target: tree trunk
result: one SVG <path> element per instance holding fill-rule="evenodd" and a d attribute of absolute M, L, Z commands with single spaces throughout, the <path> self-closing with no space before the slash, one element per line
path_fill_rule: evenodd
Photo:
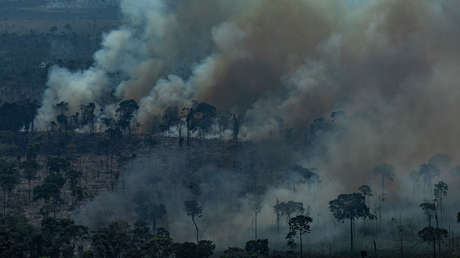
<path fill-rule="evenodd" d="M 303 258 L 303 253 L 302 238 L 302 232 L 299 232 L 300 234 L 299 233 L 300 237 L 300 258 Z"/>
<path fill-rule="evenodd" d="M 277 233 L 281 232 L 280 231 L 280 213 L 278 209 L 276 209 L 276 221 L 277 225 L 276 230 L 277 228 Z M 278 198 L 276 201 L 277 207 L 279 203 L 279 202 Z"/>
<path fill-rule="evenodd" d="M 258 234 L 257 223 L 258 225 L 257 220 L 257 215 L 258 217 L 257 211 L 255 211 L 254 224 L 254 231 L 255 235 L 253 236 L 255 236 L 255 240 L 259 239 L 258 238 Z"/>
<path fill-rule="evenodd" d="M 373 241 L 374 255 L 374 257 L 377 257 L 377 247 L 375 239 Z"/>
<path fill-rule="evenodd" d="M 353 255 L 353 218 L 350 218 L 350 255 Z"/>
<path fill-rule="evenodd" d="M 31 190 L 32 192 L 31 185 L 31 181 L 29 178 L 28 183 L 28 200 L 30 203 L 31 199 Z"/>
<path fill-rule="evenodd" d="M 403 236 L 401 232 L 400 235 L 401 233 L 400 240 L 400 252 L 401 258 L 405 257 L 404 256 L 403 245 Z"/>
<path fill-rule="evenodd" d="M 3 193 L 3 214 L 4 218 L 6 216 L 7 200 L 7 193 L 5 190 Z"/>
<path fill-rule="evenodd" d="M 183 144 L 182 131 L 182 126 L 180 122 L 179 123 L 178 127 L 179 139 L 179 145 L 181 148 Z"/>
<path fill-rule="evenodd" d="M 438 253 L 441 258 L 441 238 L 442 237 L 438 236 L 439 230 L 439 224 L 437 212 L 435 212 L 436 229 L 435 240 L 437 240 L 438 244 Z"/>
<path fill-rule="evenodd" d="M 383 174 L 382 175 L 382 185 L 381 202 L 381 206 L 379 211 L 380 219 L 380 225 L 382 224 L 383 218 L 383 210 L 385 195 L 384 196 L 385 192 L 384 184 L 385 178 Z"/>
<path fill-rule="evenodd" d="M 199 242 L 199 230 L 195 220 L 194 216 L 192 216 L 192 221 L 195 227 L 196 231 L 196 241 L 198 245 Z"/>

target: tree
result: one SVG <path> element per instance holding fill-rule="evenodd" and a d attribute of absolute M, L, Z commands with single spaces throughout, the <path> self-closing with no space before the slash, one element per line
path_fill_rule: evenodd
<path fill-rule="evenodd" d="M 250 206 L 253 210 L 254 214 L 254 239 L 258 239 L 258 215 L 261 211 L 262 206 L 261 205 L 262 201 L 262 197 L 261 193 L 263 192 L 256 190 L 254 194 L 252 194 L 250 199 L 249 200 Z"/>
<path fill-rule="evenodd" d="M 238 142 L 238 138 L 240 129 L 240 122 L 238 118 L 235 114 L 232 114 L 233 128 L 232 126 L 233 138 L 233 142 L 236 143 Z"/>
<path fill-rule="evenodd" d="M 84 190 L 82 186 L 81 188 L 81 179 L 83 175 L 84 174 L 80 171 L 72 169 L 66 171 L 66 181 L 70 183 L 69 184 L 71 190 L 71 194 L 73 198 L 72 201 L 72 205 L 73 205 L 78 201 L 82 201 L 85 195 L 85 191 Z"/>
<path fill-rule="evenodd" d="M 360 193 L 364 196 L 365 200 L 365 203 L 368 196 L 369 197 L 373 196 L 371 187 L 368 185 L 361 185 L 358 189 Z"/>
<path fill-rule="evenodd" d="M 311 217 L 302 215 L 298 215 L 298 216 L 291 218 L 289 222 L 290 231 L 286 237 L 287 239 L 291 240 L 295 237 L 297 233 L 299 234 L 300 252 L 300 257 L 303 257 L 302 240 L 302 235 L 306 233 L 310 233 L 311 232 L 310 225 L 313 221 Z"/>
<path fill-rule="evenodd" d="M 125 222 L 117 221 L 112 223 L 107 227 L 101 228 L 95 231 L 92 236 L 91 241 L 91 247 L 96 257 L 110 257 L 119 258 L 123 257 L 127 252 L 131 246 L 131 239 L 129 235 L 129 225 Z"/>
<path fill-rule="evenodd" d="M 162 119 L 164 127 L 168 134 L 171 127 L 174 126 L 180 122 L 179 110 L 177 106 L 170 106 L 164 111 Z"/>
<path fill-rule="evenodd" d="M 152 232 L 156 232 L 156 227 L 157 221 L 166 215 L 166 208 L 163 204 L 157 203 L 150 199 L 140 199 L 137 204 L 136 211 L 139 217 L 144 220 L 149 221 L 150 221 L 151 225 Z"/>
<path fill-rule="evenodd" d="M 198 130 L 200 137 L 204 137 L 205 132 L 206 134 L 214 123 L 217 115 L 217 112 L 215 107 L 209 104 L 203 102 L 201 103 L 194 103 L 193 107 L 190 109 L 188 114 L 186 118 L 187 122 L 187 136 L 189 141 L 190 136 L 190 132 L 193 131 Z"/>
<path fill-rule="evenodd" d="M 65 132 L 68 128 L 68 118 L 67 113 L 69 109 L 68 104 L 67 102 L 61 102 L 55 105 L 55 111 L 56 109 L 58 116 L 57 114 L 56 120 L 59 126 L 59 131 L 61 132 Z"/>
<path fill-rule="evenodd" d="M 69 169 L 71 164 L 70 164 L 69 160 L 61 157 L 51 156 L 49 158 L 48 156 L 47 167 L 49 172 L 52 173 L 60 173 Z"/>
<path fill-rule="evenodd" d="M 84 105 L 81 106 L 81 119 L 80 123 L 82 126 L 89 125 L 90 127 L 90 132 L 93 133 L 95 129 L 95 115 L 94 113 L 96 106 L 95 104 L 91 102 L 90 104 Z"/>
<path fill-rule="evenodd" d="M 43 256 L 56 257 L 72 257 L 75 251 L 75 247 L 78 246 L 82 249 L 83 245 L 87 238 L 88 230 L 86 227 L 79 225 L 75 225 L 72 220 L 66 219 L 44 218 L 41 223 L 41 239 L 40 244 Z"/>
<path fill-rule="evenodd" d="M 131 99 L 132 100 L 126 100 L 119 103 L 119 106 L 116 111 L 118 116 L 118 126 L 123 130 L 128 130 L 128 134 L 131 135 L 131 122 L 135 114 L 135 113 L 139 108 L 139 107 L 136 101 Z"/>
<path fill-rule="evenodd" d="M 196 222 L 196 218 L 200 218 L 202 215 L 202 208 L 198 201 L 194 200 L 184 201 L 185 207 L 185 211 L 186 209 L 187 216 L 190 216 L 195 227 L 196 231 L 196 238 L 197 244 L 199 241 L 199 229 Z"/>
<path fill-rule="evenodd" d="M 215 246 L 211 241 L 203 240 L 196 243 L 198 244 L 186 242 L 187 243 L 177 243 L 173 245 L 174 253 L 176 258 L 206 258 L 210 257 L 213 253 Z"/>
<path fill-rule="evenodd" d="M 21 167 L 23 171 L 23 177 L 27 180 L 28 184 L 28 199 L 30 202 L 31 198 L 31 191 L 32 193 L 31 185 L 31 181 L 35 179 L 37 175 L 39 167 L 39 165 L 35 159 L 29 159 L 21 163 Z"/>
<path fill-rule="evenodd" d="M 351 194 L 341 194 L 335 199 L 329 202 L 329 206 L 330 210 L 335 218 L 340 221 L 349 220 L 350 222 L 350 250 L 353 254 L 353 226 L 354 220 L 361 218 L 366 218 L 373 219 L 376 217 L 370 213 L 368 206 L 366 205 L 364 196 L 360 193 L 353 193 Z"/>
<path fill-rule="evenodd" d="M 436 240 L 440 241 L 441 239 L 446 238 L 447 238 L 449 232 L 445 229 L 437 228 L 431 227 L 433 226 L 429 226 L 422 229 L 422 230 L 418 232 L 419 238 L 420 236 L 424 242 L 432 241 L 433 247 L 433 257 L 436 258 Z"/>
<path fill-rule="evenodd" d="M 275 211 L 281 215 L 282 216 L 287 216 L 287 221 L 289 222 L 291 218 L 291 215 L 296 214 L 301 214 L 304 212 L 303 203 L 301 202 L 289 201 L 287 202 L 283 202 L 279 203 L 274 206 Z"/>
<path fill-rule="evenodd" d="M 383 207 L 385 199 L 385 180 L 388 180 L 393 181 L 394 179 L 394 169 L 392 165 L 388 164 L 381 164 L 377 166 L 376 166 L 373 171 L 375 175 L 381 177 L 381 194 L 380 199 L 381 201 L 380 213 L 379 215 L 381 221 L 382 219 L 382 215 Z"/>
<path fill-rule="evenodd" d="M 321 182 L 319 175 L 311 170 L 312 169 L 305 168 L 301 166 L 297 165 L 294 166 L 290 168 L 291 173 L 292 171 L 296 176 L 295 178 L 294 176 L 293 189 L 295 193 L 296 183 L 307 184 L 310 188 L 312 184 L 319 183 Z"/>
<path fill-rule="evenodd" d="M 217 115 L 217 121 L 219 129 L 219 134 L 221 139 L 222 138 L 225 131 L 226 130 L 229 128 L 230 124 L 231 114 L 228 112 L 219 112 Z"/>
<path fill-rule="evenodd" d="M 150 232 L 150 230 L 146 223 L 143 221 L 139 220 L 134 223 L 134 225 L 133 229 L 129 231 L 129 234 L 131 238 L 131 245 L 128 251 L 127 257 L 144 257 L 143 254 L 143 248 L 146 242 L 150 240 L 153 236 Z"/>
<path fill-rule="evenodd" d="M 251 256 L 244 250 L 240 248 L 236 247 L 229 247 L 224 251 L 223 256 L 220 257 L 223 258 L 250 258 Z"/>
<path fill-rule="evenodd" d="M 269 254 L 269 252 L 268 239 L 258 239 L 256 240 L 251 240 L 247 242 L 246 241 L 245 250 L 250 257 L 268 256 Z"/>
<path fill-rule="evenodd" d="M 25 217 L 21 216 L 7 216 L 0 218 L 0 257 L 39 257 L 34 254 L 34 239 L 38 234 L 38 230 L 34 226 L 30 224 Z"/>
<path fill-rule="evenodd" d="M 440 174 L 440 169 L 435 165 L 430 163 L 426 163 L 421 165 L 419 171 L 418 170 L 419 177 L 423 179 L 424 185 L 424 191 L 427 196 L 431 196 L 431 192 L 433 185 L 433 179 L 439 176 Z"/>
<path fill-rule="evenodd" d="M 427 217 L 428 221 L 428 225 L 429 227 L 432 226 L 432 218 L 433 218 L 436 211 L 436 207 L 434 203 L 426 202 L 422 203 L 421 202 L 420 206 L 424 212 Z"/>
<path fill-rule="evenodd" d="M 0 187 L 2 188 L 3 194 L 3 216 L 7 215 L 6 214 L 6 211 L 8 207 L 8 196 L 20 182 L 20 176 L 18 172 L 14 163 L 3 160 L 0 160 Z"/>
<path fill-rule="evenodd" d="M 441 215 L 443 214 L 443 201 L 446 196 L 447 198 L 448 187 L 447 183 L 443 182 L 444 181 L 439 181 L 434 187 L 434 194 L 435 200 L 439 205 L 439 207 Z"/>
<path fill-rule="evenodd" d="M 54 218 L 56 215 L 56 211 L 62 201 L 60 194 L 61 194 L 61 190 L 64 185 L 66 181 L 62 175 L 58 173 L 50 173 L 44 180 L 44 184 L 34 187 L 34 200 L 44 199 L 46 204 L 51 205 L 53 212 Z M 47 215 L 47 212 L 44 213 Z"/>
<path fill-rule="evenodd" d="M 159 258 L 168 257 L 172 256 L 173 250 L 173 242 L 170 236 L 168 231 L 163 228 L 158 228 L 157 233 L 150 239 L 143 243 L 141 247 L 141 254 L 145 257 Z"/>

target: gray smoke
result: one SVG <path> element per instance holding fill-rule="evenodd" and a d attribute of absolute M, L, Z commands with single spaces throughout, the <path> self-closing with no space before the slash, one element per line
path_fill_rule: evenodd
<path fill-rule="evenodd" d="M 69 102 L 70 112 L 76 112 L 83 103 L 95 102 L 106 110 L 113 110 L 113 102 L 107 103 L 107 95 L 113 94 L 118 100 L 135 99 L 140 105 L 136 120 L 147 131 L 153 119 L 170 105 L 186 106 L 193 100 L 208 102 L 220 109 L 240 114 L 245 118 L 241 134 L 247 139 L 265 139 L 284 128 L 302 129 L 314 119 L 337 110 L 344 110 L 347 118 L 337 122 L 345 130 L 340 137 L 322 137 L 322 144 L 328 147 L 327 155 L 319 153 L 297 161 L 319 169 L 324 177 L 335 183 L 326 198 L 343 191 L 355 191 L 357 186 L 376 181 L 371 172 L 375 165 L 386 162 L 396 166 L 397 180 L 389 186 L 393 198 L 401 200 L 410 199 L 409 173 L 437 153 L 445 153 L 453 157 L 455 164 L 460 160 L 457 154 L 460 126 L 456 111 L 460 109 L 460 89 L 457 84 L 460 80 L 459 52 L 457 48 L 459 41 L 460 4 L 456 1 L 430 0 L 321 1 L 305 0 L 284 1 L 282 5 L 277 0 L 201 0 L 179 1 L 153 0 L 124 0 L 120 3 L 124 26 L 105 35 L 101 48 L 94 56 L 94 63 L 90 69 L 83 71 L 69 71 L 64 68 L 56 67 L 51 70 L 41 109 L 36 118 L 36 124 L 43 129 L 55 118 L 54 105 L 61 101 Z M 440 178 L 453 185 L 459 182 L 458 175 L 443 173 Z"/>

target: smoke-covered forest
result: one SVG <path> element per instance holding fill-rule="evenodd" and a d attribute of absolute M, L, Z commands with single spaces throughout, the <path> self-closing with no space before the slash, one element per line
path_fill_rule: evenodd
<path fill-rule="evenodd" d="M 446 0 L 326 0 L 94 0 L 0 0 L 0 257 L 152 258 L 389 257 L 460 257 L 460 158 L 458 154 L 460 95 L 459 31 L 460 3 Z"/>

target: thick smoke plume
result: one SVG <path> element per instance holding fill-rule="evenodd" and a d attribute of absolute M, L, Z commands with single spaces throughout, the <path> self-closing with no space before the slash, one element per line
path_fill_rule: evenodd
<path fill-rule="evenodd" d="M 345 112 L 345 118 L 338 122 L 344 129 L 340 138 L 322 139 L 328 147 L 328 155 L 315 155 L 302 161 L 320 169 L 322 176 L 340 184 L 334 191 L 354 191 L 356 187 L 373 180 L 371 170 L 376 164 L 387 162 L 395 165 L 399 180 L 390 186 L 398 198 L 405 199 L 409 188 L 406 180 L 411 170 L 437 153 L 445 153 L 458 160 L 457 151 L 460 140 L 460 125 L 457 114 L 460 109 L 460 87 L 459 42 L 460 5 L 457 1 L 426 0 L 334 1 L 298 0 L 283 1 L 271 0 L 192 0 L 188 1 L 168 0 L 122 0 L 120 5 L 123 16 L 123 26 L 106 34 L 100 50 L 94 54 L 94 64 L 86 71 L 72 71 L 56 66 L 50 72 L 48 85 L 35 123 L 44 130 L 55 117 L 54 106 L 61 101 L 67 101 L 71 112 L 76 112 L 82 104 L 94 102 L 110 115 L 115 100 L 135 99 L 140 107 L 136 119 L 147 131 L 154 116 L 159 115 L 170 105 L 186 106 L 194 100 L 210 103 L 220 110 L 226 110 L 244 117 L 242 132 L 247 139 L 263 139 L 284 128 L 300 130 L 316 118 L 341 109 Z M 443 177 L 449 184 L 458 182 L 458 177 L 450 174 Z"/>
<path fill-rule="evenodd" d="M 104 36 L 101 49 L 95 53 L 93 66 L 86 71 L 71 71 L 56 66 L 51 70 L 48 85 L 35 123 L 44 130 L 56 117 L 54 106 L 61 101 L 68 101 L 71 114 L 78 111 L 81 104 L 95 102 L 108 113 L 113 113 L 113 95 L 118 99 L 135 99 L 141 105 L 136 119 L 146 131 L 153 117 L 171 105 L 187 105 L 193 100 L 208 102 L 218 108 L 240 114 L 245 118 L 243 136 L 251 139 L 262 138 L 281 128 L 301 128 L 314 119 L 336 110 L 344 110 L 348 117 L 345 127 L 349 128 L 345 143 L 337 146 L 335 152 L 345 156 L 353 173 L 358 173 L 363 160 L 373 164 L 377 158 L 397 163 L 400 159 L 421 162 L 436 152 L 454 154 L 460 125 L 455 118 L 460 104 L 457 100 L 459 95 L 458 39 L 458 4 L 453 1 L 327 1 L 293 0 L 282 4 L 273 0 L 201 1 L 128 0 L 120 2 L 124 25 Z M 343 167 L 340 157 L 337 166 Z M 343 151 L 351 147 L 354 151 Z"/>

